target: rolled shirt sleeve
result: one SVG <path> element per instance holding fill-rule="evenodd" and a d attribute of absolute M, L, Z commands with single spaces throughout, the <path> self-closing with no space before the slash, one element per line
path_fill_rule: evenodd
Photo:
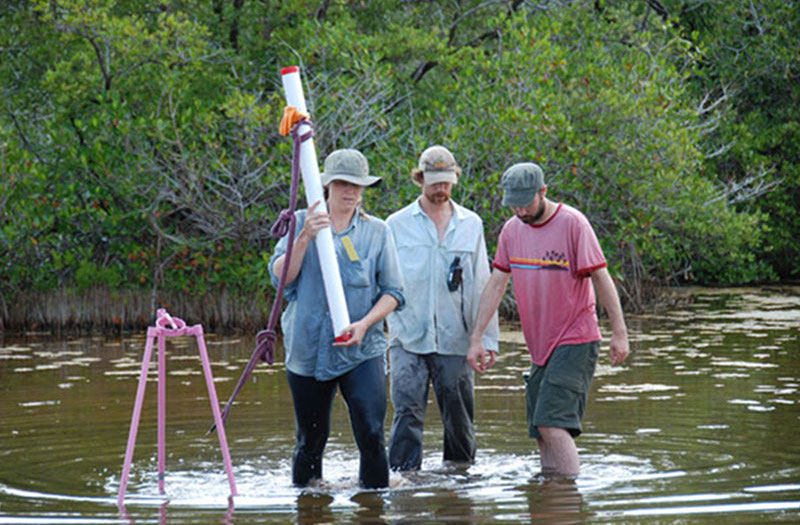
<path fill-rule="evenodd" d="M 383 240 L 384 246 L 379 255 L 377 266 L 378 266 L 378 273 L 377 277 L 379 293 L 376 301 L 381 295 L 388 294 L 397 299 L 398 305 L 394 311 L 399 311 L 403 309 L 405 305 L 405 297 L 403 293 L 404 284 L 397 251 L 393 237 L 387 226 L 384 231 Z"/>

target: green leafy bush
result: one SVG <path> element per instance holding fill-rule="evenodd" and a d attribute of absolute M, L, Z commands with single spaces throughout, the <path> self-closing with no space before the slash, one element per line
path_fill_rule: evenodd
<path fill-rule="evenodd" d="M 483 216 L 491 251 L 508 210 L 501 207 L 498 177 L 511 163 L 531 159 L 545 168 L 549 196 L 580 208 L 594 224 L 626 301 L 640 307 L 648 298 L 641 292 L 647 283 L 739 284 L 797 275 L 797 198 L 797 53 L 784 49 L 798 21 L 794 10 L 772 1 L 777 14 L 757 10 L 763 34 L 750 35 L 743 3 L 693 2 L 691 11 L 686 2 L 462 2 L 446 6 L 433 2 L 203 2 L 192 0 L 149 7 L 126 0 L 13 1 L 0 17 L 0 77 L 5 88 L 5 110 L 0 116 L 0 293 L 7 304 L 21 291 L 95 287 L 163 290 L 201 295 L 209 293 L 271 294 L 266 265 L 274 242 L 267 234 L 270 223 L 287 204 L 291 145 L 276 132 L 284 103 L 278 70 L 285 65 L 301 65 L 320 160 L 336 147 L 358 147 L 368 156 L 372 171 L 384 177 L 383 191 L 365 192 L 367 210 L 382 217 L 413 200 L 420 192 L 408 177 L 422 149 L 436 142 L 450 147 L 465 171 L 454 197 Z M 721 51 L 735 40 L 746 39 L 745 64 L 733 61 Z M 785 189 L 754 198 L 753 172 L 767 189 L 780 182 Z M 725 91 L 725 78 L 739 90 Z"/>

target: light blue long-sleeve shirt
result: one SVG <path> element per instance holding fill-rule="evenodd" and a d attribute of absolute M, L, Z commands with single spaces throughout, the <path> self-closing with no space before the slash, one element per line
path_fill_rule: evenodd
<path fill-rule="evenodd" d="M 288 303 L 281 320 L 286 356 L 286 367 L 291 372 L 323 381 L 335 378 L 351 370 L 364 361 L 385 354 L 386 345 L 383 322 L 376 323 L 367 329 L 360 345 L 349 347 L 333 347 L 334 336 L 316 244 L 312 242 L 307 249 L 298 275 L 294 281 L 285 288 L 284 295 Z M 349 226 L 341 232 L 333 232 L 334 245 L 351 323 L 359 320 L 367 314 L 382 295 L 390 293 L 398 302 L 398 309 L 405 304 L 402 277 L 393 238 L 385 222 L 372 216 L 364 217 L 357 211 Z M 275 274 L 274 267 L 275 260 L 286 252 L 288 235 L 281 238 L 270 261 L 269 269 L 273 285 L 277 287 L 280 276 Z M 296 211 L 296 236 L 302 231 L 307 210 Z M 350 239 L 357 255 L 357 260 L 353 260 L 341 242 L 346 235 Z"/>
<path fill-rule="evenodd" d="M 481 294 L 490 274 L 482 222 L 478 215 L 452 201 L 454 213 L 440 242 L 435 224 L 422 209 L 418 200 L 391 215 L 386 221 L 393 234 L 402 269 L 406 295 L 409 299 L 403 311 L 392 312 L 388 317 L 390 346 L 400 345 L 407 351 L 420 354 L 435 353 L 446 355 L 467 355 L 469 347 L 469 336 L 476 320 Z M 463 287 L 453 292 L 449 291 L 447 281 L 449 269 L 456 255 L 460 258 L 460 264 L 463 269 Z M 496 312 L 482 338 L 486 350 L 496 351 L 498 347 L 498 322 Z"/>

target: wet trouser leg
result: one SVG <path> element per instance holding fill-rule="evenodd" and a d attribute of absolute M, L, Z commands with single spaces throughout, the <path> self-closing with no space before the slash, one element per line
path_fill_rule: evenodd
<path fill-rule="evenodd" d="M 394 414 L 390 433 L 389 452 L 390 467 L 395 470 L 419 470 L 422 461 L 423 427 L 428 398 L 429 376 L 428 367 L 423 356 L 409 352 L 398 346 L 390 348 L 391 392 Z"/>
<path fill-rule="evenodd" d="M 432 381 L 444 428 L 444 461 L 470 462 L 474 461 L 476 450 L 476 444 L 474 426 L 474 372 L 464 356 L 458 356 L 431 354 L 428 358 Z"/>
<path fill-rule="evenodd" d="M 296 425 L 296 443 L 292 467 L 292 481 L 294 485 L 305 486 L 311 479 L 320 479 L 322 475 L 322 456 L 329 434 L 332 405 L 336 390 L 336 380 L 320 382 L 311 377 L 302 376 L 287 371 L 288 382 L 293 397 Z"/>
<path fill-rule="evenodd" d="M 342 395 L 348 407 L 354 437 L 360 452 L 359 482 L 364 488 L 382 488 L 388 486 L 389 471 L 384 438 L 384 429 L 386 410 L 386 388 L 384 359 L 379 357 L 365 361 L 338 379 Z"/>

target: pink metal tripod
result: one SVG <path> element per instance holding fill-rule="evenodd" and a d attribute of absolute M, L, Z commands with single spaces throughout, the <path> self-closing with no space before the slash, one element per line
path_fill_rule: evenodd
<path fill-rule="evenodd" d="M 127 486 L 140 419 L 154 339 L 158 337 L 158 401 L 157 408 L 158 474 L 159 493 L 164 494 L 165 453 L 166 393 L 166 368 L 165 337 L 192 336 L 196 337 L 218 436 L 230 487 L 231 497 L 238 495 L 232 470 L 231 460 L 220 410 L 203 333 L 202 325 L 198 324 L 190 327 L 181 319 L 170 316 L 164 308 L 157 311 L 157 319 L 154 327 L 148 327 L 146 344 L 133 412 L 117 502 L 119 506 L 123 504 Z"/>

